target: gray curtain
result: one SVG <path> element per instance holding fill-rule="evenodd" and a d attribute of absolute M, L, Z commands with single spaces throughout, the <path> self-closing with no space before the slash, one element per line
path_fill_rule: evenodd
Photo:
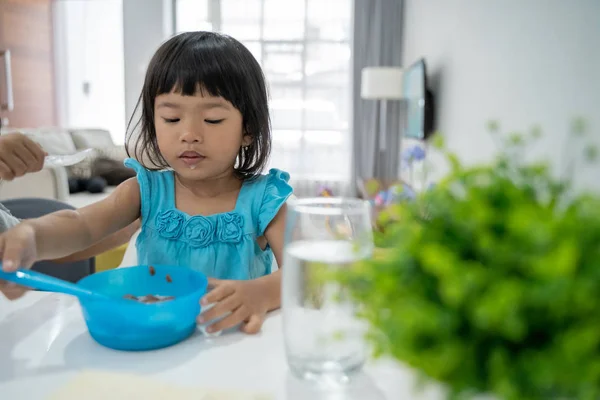
<path fill-rule="evenodd" d="M 360 93 L 362 68 L 370 66 L 402 66 L 402 26 L 403 0 L 354 0 L 353 68 L 353 171 L 354 181 L 367 178 L 392 179 L 397 178 L 401 137 L 402 105 L 400 101 L 387 101 L 385 131 L 385 150 L 380 151 L 379 147 L 381 100 L 361 100 Z"/>

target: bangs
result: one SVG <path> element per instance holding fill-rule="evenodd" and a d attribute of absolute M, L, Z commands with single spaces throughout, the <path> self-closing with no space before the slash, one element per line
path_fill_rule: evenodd
<path fill-rule="evenodd" d="M 149 90 L 156 96 L 173 92 L 186 96 L 193 96 L 199 92 L 203 95 L 222 97 L 228 101 L 243 114 L 245 110 L 242 87 L 247 86 L 247 76 L 246 72 L 248 57 L 243 58 L 238 53 L 246 49 L 240 48 L 235 41 L 222 40 L 216 41 L 209 36 L 199 41 L 198 37 L 185 39 L 172 48 L 164 49 L 170 53 L 168 57 L 163 58 L 171 61 L 169 62 L 158 63 L 149 69 Z M 252 61 L 259 65 L 252 56 Z"/>

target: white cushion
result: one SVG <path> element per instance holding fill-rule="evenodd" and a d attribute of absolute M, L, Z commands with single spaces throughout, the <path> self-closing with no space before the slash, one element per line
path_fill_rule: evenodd
<path fill-rule="evenodd" d="M 102 129 L 71 129 L 71 135 L 74 143 L 77 149 L 81 149 L 94 148 L 98 149 L 111 147 L 115 145 L 109 131 Z"/>
<path fill-rule="evenodd" d="M 44 150 L 51 155 L 56 155 L 71 154 L 76 152 L 76 148 L 74 143 L 68 130 L 47 128 L 44 129 L 22 130 L 23 133 L 41 145 Z"/>

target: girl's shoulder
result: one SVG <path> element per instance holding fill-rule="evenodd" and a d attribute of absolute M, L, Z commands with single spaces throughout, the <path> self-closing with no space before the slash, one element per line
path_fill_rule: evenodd
<path fill-rule="evenodd" d="M 288 199 L 293 193 L 293 188 L 289 183 L 290 177 L 289 173 L 278 169 L 270 169 L 267 174 L 257 176 L 249 180 L 244 183 L 244 196 L 248 201 L 243 201 L 241 205 L 243 207 L 249 208 L 252 215 L 255 216 L 258 224 L 258 236 L 262 236 L 267 227 Z"/>
<path fill-rule="evenodd" d="M 166 170 L 152 170 L 148 169 L 135 159 L 129 158 L 124 161 L 125 166 L 129 167 L 135 171 L 137 180 L 140 188 L 141 210 L 142 220 L 148 220 L 154 212 L 174 206 L 174 180 L 172 171 Z"/>
<path fill-rule="evenodd" d="M 170 180 L 173 174 L 171 170 L 154 170 L 146 168 L 143 164 L 136 160 L 132 158 L 127 158 L 124 162 L 125 166 L 133 170 L 136 174 L 136 178 L 140 181 L 140 185 L 146 184 L 150 185 L 154 182 L 151 181 L 162 180 L 166 179 Z"/>
<path fill-rule="evenodd" d="M 247 180 L 243 185 L 255 190 L 266 190 L 268 187 L 269 189 L 280 188 L 291 189 L 291 186 L 289 185 L 290 175 L 288 172 L 273 168 L 268 171 L 268 174 L 261 174 Z"/>

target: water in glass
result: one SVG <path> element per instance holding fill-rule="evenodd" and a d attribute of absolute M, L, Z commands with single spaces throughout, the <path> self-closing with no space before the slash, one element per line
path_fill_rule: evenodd
<path fill-rule="evenodd" d="M 287 359 L 292 372 L 301 378 L 338 377 L 344 379 L 361 368 L 365 360 L 364 324 L 355 317 L 356 307 L 341 285 L 328 278 L 330 272 L 342 270 L 357 261 L 371 256 L 373 249 L 369 206 L 366 202 L 350 199 L 307 199 L 294 201 L 289 206 L 282 282 L 282 306 Z"/>

